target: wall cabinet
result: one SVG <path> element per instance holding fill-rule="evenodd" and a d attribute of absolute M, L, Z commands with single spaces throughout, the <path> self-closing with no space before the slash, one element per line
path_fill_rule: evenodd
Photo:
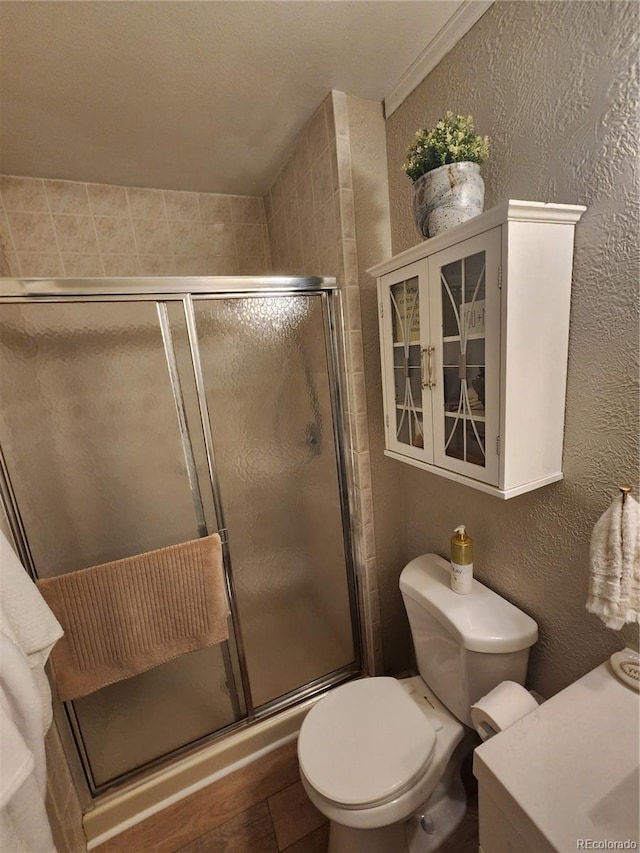
<path fill-rule="evenodd" d="M 377 277 L 386 445 L 385 454 L 505 499 L 561 479 L 572 262 L 575 225 L 586 208 L 580 206 L 510 201 L 368 270 Z"/>

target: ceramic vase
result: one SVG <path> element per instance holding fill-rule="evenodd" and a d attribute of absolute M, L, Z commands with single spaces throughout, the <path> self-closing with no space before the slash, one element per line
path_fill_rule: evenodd
<path fill-rule="evenodd" d="M 414 212 L 417 228 L 423 237 L 433 237 L 482 213 L 484 202 L 484 184 L 478 163 L 464 161 L 445 165 L 426 173 L 416 180 L 413 185 L 414 194 L 413 201 Z"/>

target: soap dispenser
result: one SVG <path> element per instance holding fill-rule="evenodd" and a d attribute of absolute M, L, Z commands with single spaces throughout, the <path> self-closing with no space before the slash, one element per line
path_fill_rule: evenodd
<path fill-rule="evenodd" d="M 472 590 L 473 572 L 473 540 L 468 536 L 464 525 L 460 525 L 454 529 L 454 535 L 451 540 L 451 589 L 458 594 L 470 594 Z"/>

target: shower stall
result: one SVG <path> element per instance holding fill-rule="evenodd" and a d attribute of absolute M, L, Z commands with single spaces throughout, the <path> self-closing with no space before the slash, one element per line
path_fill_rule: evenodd
<path fill-rule="evenodd" d="M 340 297 L 334 280 L 318 278 L 233 278 L 5 280 L 0 283 L 0 485 L 5 511 L 23 562 L 36 579 L 55 576 L 219 532 L 222 540 L 225 581 L 231 611 L 229 641 L 175 659 L 65 704 L 66 718 L 90 794 L 96 796 L 215 739 L 289 707 L 360 672 L 359 628 L 348 502 L 344 417 L 341 406 L 343 376 Z"/>

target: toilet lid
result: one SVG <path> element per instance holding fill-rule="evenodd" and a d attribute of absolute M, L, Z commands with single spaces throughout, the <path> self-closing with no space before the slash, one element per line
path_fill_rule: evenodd
<path fill-rule="evenodd" d="M 435 747 L 436 733 L 428 720 L 394 678 L 377 677 L 355 681 L 337 688 L 320 701 L 305 718 L 298 741 L 298 753 L 301 769 L 308 782 L 325 798 L 345 807 L 353 808 L 371 806 L 389 801 L 407 790 L 429 765 Z"/>

